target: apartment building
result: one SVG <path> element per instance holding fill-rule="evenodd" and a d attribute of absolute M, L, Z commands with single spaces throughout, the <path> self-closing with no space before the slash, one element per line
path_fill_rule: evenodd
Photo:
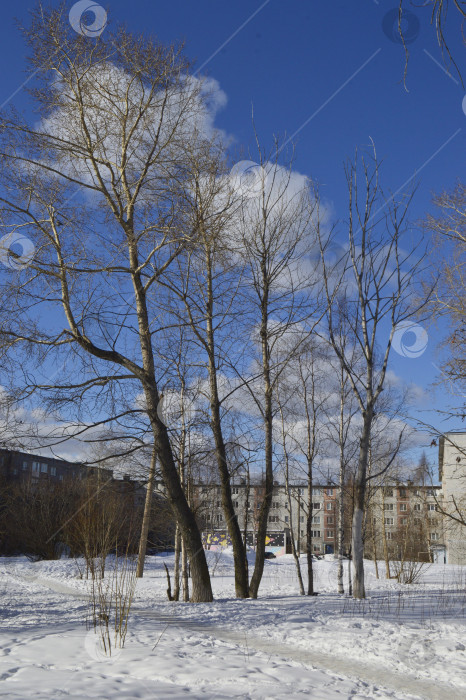
<path fill-rule="evenodd" d="M 98 475 L 103 479 L 112 479 L 113 471 L 108 469 L 87 466 L 77 463 L 73 463 L 56 458 L 39 456 L 16 450 L 0 449 L 0 477 L 9 482 L 27 478 L 37 482 L 48 480 L 52 482 L 57 482 L 69 479 L 81 479 L 85 476 Z"/>
<path fill-rule="evenodd" d="M 297 551 L 304 552 L 307 548 L 307 538 L 306 531 L 309 508 L 308 490 L 305 484 L 295 484 L 287 488 L 277 482 L 273 486 L 272 502 L 269 514 L 266 546 L 268 550 L 277 554 L 291 553 L 292 548 L 291 538 L 293 535 Z M 338 490 L 332 485 L 315 485 L 312 490 L 312 549 L 315 554 L 334 553 L 336 547 Z M 207 547 L 216 547 L 228 544 L 227 524 L 225 522 L 221 499 L 221 488 L 217 485 L 201 485 L 194 486 L 195 509 L 204 534 L 204 539 Z M 246 534 L 246 540 L 250 546 L 254 546 L 259 514 L 264 495 L 264 487 L 259 484 L 247 485 L 244 481 L 232 485 L 233 502 L 241 531 Z"/>
<path fill-rule="evenodd" d="M 442 484 L 442 509 L 445 514 L 443 519 L 445 531 L 446 559 L 448 563 L 462 565 L 466 564 L 466 436 L 466 432 L 449 432 L 441 436 L 439 442 L 439 479 Z"/>
<path fill-rule="evenodd" d="M 444 525 L 439 506 L 442 496 L 441 487 L 420 485 L 409 483 L 395 483 L 373 488 L 369 494 L 366 522 L 365 550 L 367 556 L 381 558 L 387 554 L 392 558 L 400 559 L 404 557 L 446 563 L 446 557 L 444 537 Z"/>
<path fill-rule="evenodd" d="M 440 562 L 446 561 L 443 518 L 438 505 L 441 501 L 441 487 L 394 482 L 393 485 L 373 487 L 370 493 L 366 515 L 365 538 L 365 555 L 381 558 L 386 554 L 396 559 L 408 552 L 414 556 Z M 276 482 L 273 487 L 272 502 L 269 514 L 266 548 L 276 554 L 292 553 L 291 538 L 294 537 L 296 551 L 307 552 L 307 539 L 306 528 L 309 509 L 308 488 L 303 484 L 294 484 L 288 488 Z M 318 485 L 312 488 L 312 551 L 317 555 L 336 553 L 339 519 L 340 489 L 333 484 Z M 222 507 L 220 486 L 215 485 L 198 485 L 193 488 L 196 512 L 204 535 L 205 547 L 214 548 L 230 544 Z M 248 486 L 244 483 L 237 483 L 232 486 L 233 501 L 239 524 L 249 546 L 254 546 L 259 512 L 264 494 L 264 487 L 259 485 Z M 344 552 L 348 549 L 350 539 L 351 515 L 351 495 L 349 490 L 344 494 L 346 519 L 344 542 Z"/>

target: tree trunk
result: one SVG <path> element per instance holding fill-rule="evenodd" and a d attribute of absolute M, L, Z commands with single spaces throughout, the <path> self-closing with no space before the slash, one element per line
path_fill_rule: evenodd
<path fill-rule="evenodd" d="M 189 602 L 189 567 L 186 548 L 184 544 L 183 540 L 181 540 L 181 550 L 182 572 L 182 578 L 183 602 Z"/>
<path fill-rule="evenodd" d="M 374 564 L 375 568 L 376 578 L 379 579 L 379 574 L 377 556 L 377 549 L 376 528 L 373 515 L 372 513 L 372 520 L 371 518 L 372 528 L 372 532 L 373 552 L 373 556 Z"/>
<path fill-rule="evenodd" d="M 338 583 L 338 594 L 344 594 L 343 554 L 344 542 L 344 471 L 340 463 L 340 475 L 339 484 L 340 490 L 339 511 L 338 518 L 339 516 L 338 531 L 338 573 L 337 577 Z"/>
<path fill-rule="evenodd" d="M 216 380 L 211 376 L 211 424 L 215 442 L 217 463 L 219 473 L 222 496 L 222 504 L 228 531 L 232 543 L 233 551 L 236 598 L 249 598 L 248 577 L 246 565 L 246 554 L 238 518 L 233 504 L 229 471 L 227 462 L 226 451 L 222 433 L 220 418 L 220 407 L 217 393 Z"/>
<path fill-rule="evenodd" d="M 153 450 L 148 481 L 146 488 L 146 494 L 144 510 L 139 547 L 137 570 L 136 576 L 139 578 L 143 577 L 148 535 L 149 529 L 153 496 L 153 484 L 155 476 L 156 458 L 155 450 Z"/>
<path fill-rule="evenodd" d="M 249 598 L 248 573 L 246 562 L 246 555 L 240 527 L 233 503 L 231 489 L 231 483 L 221 422 L 220 403 L 218 391 L 217 374 L 215 355 L 215 344 L 213 324 L 213 302 L 212 271 L 213 263 L 209 247 L 206 252 L 207 286 L 206 323 L 210 395 L 211 427 L 215 443 L 215 451 L 222 495 L 222 505 L 229 536 L 232 541 L 235 578 L 235 590 L 237 598 Z"/>
<path fill-rule="evenodd" d="M 263 295 L 261 301 L 261 327 L 260 332 L 262 356 L 262 372 L 264 395 L 264 408 L 263 415 L 265 446 L 265 492 L 261 507 L 257 532 L 255 565 L 249 588 L 249 593 L 252 598 L 257 598 L 264 567 L 265 539 L 266 541 L 268 519 L 273 493 L 273 414 L 271 373 L 270 368 L 270 355 L 268 326 L 269 300 L 268 293 L 267 270 L 265 264 L 262 264 Z"/>
<path fill-rule="evenodd" d="M 363 548 L 363 526 L 365 498 L 367 467 L 369 459 L 369 453 L 372 419 L 373 414 L 371 408 L 368 408 L 363 416 L 363 424 L 360 442 L 358 465 L 355 487 L 355 499 L 353 515 L 352 536 L 353 578 L 353 597 L 358 598 L 365 598 L 364 573 Z"/>
<path fill-rule="evenodd" d="M 343 571 L 343 557 L 344 535 L 344 498 L 345 476 L 345 452 L 344 429 L 344 379 L 343 370 L 340 365 L 341 374 L 340 377 L 340 385 L 341 389 L 340 398 L 339 437 L 339 455 L 340 459 L 339 472 L 339 493 L 338 534 L 338 573 L 337 577 L 339 594 L 344 594 Z"/>
<path fill-rule="evenodd" d="M 155 377 L 155 365 L 152 344 L 152 335 L 147 306 L 146 292 L 141 277 L 136 237 L 130 221 L 125 228 L 128 240 L 129 259 L 132 272 L 132 279 L 135 295 L 140 345 L 144 371 L 141 377 L 147 408 L 154 438 L 154 445 L 160 465 L 162 476 L 168 499 L 186 545 L 190 561 L 193 586 L 192 602 L 212 602 L 213 596 L 209 571 L 197 522 L 185 496 L 174 459 L 167 428 L 157 412 L 160 398 Z"/>
<path fill-rule="evenodd" d="M 348 596 L 352 596 L 353 593 L 352 588 L 352 578 L 351 574 L 352 562 L 352 550 L 350 545 L 350 548 L 348 562 Z"/>
<path fill-rule="evenodd" d="M 305 595 L 305 591 L 299 557 L 299 553 L 296 549 L 296 544 L 294 534 L 291 493 L 289 487 L 288 462 L 287 460 L 286 475 L 286 490 L 288 503 L 289 517 L 289 528 L 293 557 L 295 562 L 299 586 L 300 592 L 301 595 Z M 298 516 L 298 529 L 299 527 L 299 514 Z"/>
<path fill-rule="evenodd" d="M 312 463 L 308 463 L 308 511 L 306 529 L 307 536 L 306 547 L 308 570 L 308 588 L 307 595 L 312 596 L 315 594 L 314 587 L 313 560 L 312 555 L 312 529 L 313 507 L 313 496 L 312 489 L 313 485 L 312 470 Z"/>
<path fill-rule="evenodd" d="M 181 534 L 179 528 L 177 524 L 175 535 L 175 550 L 174 573 L 174 583 L 173 598 L 176 602 L 179 600 L 180 590 L 180 565 L 181 543 Z"/>
<path fill-rule="evenodd" d="M 211 602 L 213 598 L 210 576 L 202 541 L 198 526 L 193 513 L 187 502 L 173 458 L 166 427 L 157 416 L 152 420 L 155 442 L 162 475 L 168 499 L 184 540 L 190 564 L 192 583 L 192 602 Z"/>

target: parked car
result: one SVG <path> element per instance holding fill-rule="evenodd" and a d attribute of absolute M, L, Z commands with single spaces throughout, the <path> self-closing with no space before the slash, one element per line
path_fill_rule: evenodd
<path fill-rule="evenodd" d="M 264 554 L 264 558 L 267 559 L 272 559 L 276 558 L 276 555 L 272 552 L 270 551 L 266 551 Z"/>

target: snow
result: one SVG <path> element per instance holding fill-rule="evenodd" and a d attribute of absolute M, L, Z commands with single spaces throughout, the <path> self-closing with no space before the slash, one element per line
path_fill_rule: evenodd
<path fill-rule="evenodd" d="M 85 623 L 88 601 L 88 582 L 79 577 L 77 562 L 71 559 L 31 563 L 25 558 L 0 558 L 0 589 L 2 613 L 0 648 L 0 696 L 11 698 L 207 698 L 287 699 L 304 697 L 329 700 L 373 698 L 466 698 L 465 571 L 460 567 L 437 565 L 427 566 L 418 585 L 402 585 L 393 580 L 376 579 L 372 562 L 365 562 L 367 599 L 361 602 L 337 594 L 336 563 L 332 556 L 315 563 L 316 598 L 300 597 L 292 555 L 266 560 L 259 600 L 236 600 L 232 594 L 234 588 L 231 552 L 208 552 L 215 598 L 212 604 L 175 603 L 167 601 L 164 562 L 173 569 L 173 555 L 148 558 L 144 578 L 138 582 L 125 646 L 108 657 L 103 654 L 93 631 L 87 631 Z"/>

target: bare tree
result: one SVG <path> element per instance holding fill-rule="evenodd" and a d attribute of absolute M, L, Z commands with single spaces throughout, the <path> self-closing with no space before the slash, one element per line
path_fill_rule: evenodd
<path fill-rule="evenodd" d="M 360 409 L 362 425 L 360 435 L 358 466 L 355 482 L 355 502 L 352 531 L 353 581 L 353 597 L 365 598 L 363 554 L 363 519 L 371 434 L 380 396 L 384 388 L 393 337 L 398 325 L 411 318 L 427 305 L 428 297 L 416 303 L 413 296 L 413 281 L 421 271 L 425 255 L 420 246 L 410 243 L 406 235 L 408 210 L 413 194 L 409 195 L 400 203 L 393 198 L 383 199 L 379 184 L 379 166 L 374 152 L 372 164 L 362 157 L 360 166 L 358 154 L 353 162 L 348 162 L 345 168 L 349 198 L 348 240 L 349 244 L 348 261 L 336 282 L 326 262 L 325 238 L 320 235 L 325 289 L 328 302 L 327 316 L 329 340 L 348 377 Z M 343 345 L 337 332 L 342 315 L 351 332 L 352 344 L 358 344 L 363 358 L 363 374 L 352 365 L 347 345 Z M 362 171 L 363 192 L 359 175 L 359 167 Z M 349 278 L 355 288 L 348 287 Z"/>
<path fill-rule="evenodd" d="M 30 265 L 10 274 L 3 289 L 1 312 L 3 317 L 2 340 L 10 352 L 35 352 L 40 364 L 66 359 L 73 364 L 72 378 L 45 383 L 33 378 L 28 387 L 54 394 L 56 403 L 72 408 L 74 402 L 86 413 L 108 410 L 111 393 L 116 402 L 106 420 L 118 418 L 118 392 L 121 400 L 141 396 L 137 410 L 143 409 L 149 424 L 168 498 L 187 545 L 193 583 L 193 601 L 212 601 L 212 588 L 199 530 L 182 488 L 167 429 L 157 412 L 160 399 L 154 348 L 157 342 L 159 281 L 176 257 L 191 243 L 179 219 L 183 198 L 177 194 L 189 185 L 188 163 L 184 157 L 184 144 L 196 142 L 206 149 L 206 88 L 189 75 L 189 67 L 178 48 L 161 46 L 153 41 L 133 37 L 123 29 L 91 39 L 76 34 L 67 23 L 63 8 L 34 12 L 26 36 L 32 50 L 31 65 L 42 81 L 33 94 L 43 117 L 39 125 L 31 126 L 13 112 L 2 116 L 0 127 L 0 154 L 2 174 L 1 225 L 11 236 L 20 232 L 35 241 L 36 253 Z"/>
<path fill-rule="evenodd" d="M 434 203 L 440 212 L 438 216 L 428 215 L 424 222 L 426 230 L 432 233 L 434 245 L 431 253 L 434 278 L 437 282 L 431 308 L 438 319 L 446 319 L 450 326 L 448 335 L 443 344 L 447 348 L 448 356 L 442 367 L 442 375 L 439 380 L 453 396 L 464 399 L 466 392 L 466 328 L 465 324 L 466 312 L 466 186 L 459 181 L 452 192 L 444 192 L 434 198 Z M 464 416 L 464 400 L 455 412 Z M 432 281 L 428 280 L 426 284 L 430 285 Z"/>
<path fill-rule="evenodd" d="M 241 282 L 241 262 L 231 252 L 232 220 L 241 204 L 241 198 L 235 197 L 225 171 L 223 155 L 220 149 L 215 155 L 211 149 L 201 158 L 194 152 L 191 170 L 193 174 L 193 186 L 186 203 L 188 226 L 196 232 L 197 247 L 189 250 L 185 256 L 178 258 L 176 274 L 167 277 L 165 283 L 183 304 L 178 321 L 188 323 L 196 342 L 198 351 L 192 354 L 192 361 L 199 369 L 206 364 L 208 373 L 207 390 L 210 413 L 210 425 L 215 447 L 215 455 L 220 483 L 224 516 L 233 548 L 236 597 L 249 598 L 248 574 L 245 548 L 240 527 L 233 503 L 231 487 L 232 468 L 229 462 L 223 424 L 225 413 L 224 401 L 230 397 L 231 392 L 222 392 L 219 385 L 221 373 L 227 354 L 231 363 L 236 353 L 234 339 L 240 342 L 237 336 L 238 301 L 238 288 Z"/>
<path fill-rule="evenodd" d="M 141 527 L 141 532 L 139 546 L 138 559 L 136 573 L 136 578 L 142 578 L 143 576 L 144 567 L 149 529 L 151 517 L 153 497 L 153 493 L 156 470 L 156 454 L 155 449 L 153 449 L 149 473 L 148 479 L 146 487 L 146 492 L 144 510 Z"/>
<path fill-rule="evenodd" d="M 302 262 L 311 243 L 311 222 L 315 206 L 314 193 L 308 182 L 293 180 L 290 169 L 279 167 L 278 160 L 280 149 L 276 142 L 272 157 L 265 156 L 258 145 L 259 163 L 257 170 L 257 195 L 247 199 L 241 208 L 238 229 L 240 236 L 240 253 L 245 263 L 245 309 L 249 309 L 250 329 L 257 351 L 252 356 L 252 366 L 257 368 L 257 374 L 247 382 L 247 388 L 262 420 L 264 461 L 264 495 L 258 521 L 255 565 L 248 591 L 252 599 L 257 597 L 264 566 L 264 556 L 269 512 L 273 493 L 274 452 L 273 447 L 273 421 L 277 408 L 274 404 L 274 390 L 281 373 L 302 341 L 302 334 L 297 332 L 293 348 L 293 334 L 299 325 L 316 310 L 309 293 L 310 281 L 307 271 L 302 269 Z"/>
<path fill-rule="evenodd" d="M 460 28 L 460 40 L 465 44 L 464 33 L 464 23 L 466 19 L 466 8 L 463 0 L 427 0 L 423 3 L 418 3 L 411 0 L 399 0 L 397 29 L 405 52 L 406 62 L 405 60 L 404 80 L 405 86 L 407 74 L 409 57 L 409 53 L 407 45 L 407 39 L 402 25 L 410 5 L 417 10 L 421 7 L 430 10 L 430 23 L 434 26 L 439 47 L 441 51 L 443 60 L 447 68 L 452 64 L 464 88 L 464 79 L 458 64 L 451 51 L 449 41 L 447 38 L 446 31 L 447 23 L 450 29 L 456 26 Z"/>
<path fill-rule="evenodd" d="M 294 499 L 292 473 L 293 450 L 291 446 L 293 443 L 289 427 L 285 416 L 286 400 L 289 399 L 288 385 L 282 386 L 279 383 L 276 393 L 276 400 L 278 407 L 280 418 L 280 440 L 284 461 L 284 479 L 285 493 L 287 501 L 288 521 L 285 525 L 285 529 L 289 532 L 291 543 L 292 554 L 295 562 L 300 594 L 305 596 L 305 591 L 303 577 L 300 562 L 300 552 L 297 547 L 296 540 L 299 539 L 299 511 L 297 519 L 298 521 L 295 525 L 294 516 Z"/>

